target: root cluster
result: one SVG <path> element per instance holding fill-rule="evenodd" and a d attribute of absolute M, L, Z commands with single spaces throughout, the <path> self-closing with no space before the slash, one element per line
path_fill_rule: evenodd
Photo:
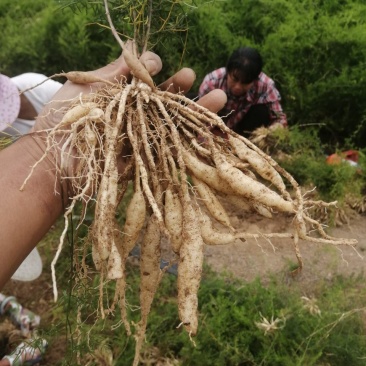
<path fill-rule="evenodd" d="M 257 237 L 258 234 L 235 231 L 228 215 L 220 201 L 219 197 L 268 218 L 282 212 L 293 217 L 293 233 L 274 233 L 261 236 L 269 237 L 289 238 L 293 243 L 301 270 L 302 264 L 298 243 L 299 239 L 317 243 L 340 245 L 355 245 L 356 241 L 331 237 L 324 230 L 321 224 L 309 216 L 309 209 L 315 206 L 324 207 L 336 204 L 319 201 L 309 201 L 304 198 L 296 181 L 269 156 L 248 140 L 232 132 L 219 117 L 182 95 L 160 90 L 134 77 L 131 83 L 124 81 L 110 85 L 96 93 L 79 98 L 65 114 L 62 122 L 47 132 L 45 157 L 56 149 L 61 151 L 57 167 L 61 176 L 72 188 L 73 195 L 65 212 L 65 226 L 53 265 L 57 262 L 67 230 L 69 218 L 79 201 L 83 207 L 82 223 L 87 209 L 95 203 L 94 220 L 90 228 L 89 240 L 86 244 L 92 253 L 96 269 L 100 272 L 100 311 L 103 316 L 118 304 L 126 329 L 130 333 L 130 324 L 127 318 L 125 294 L 126 282 L 126 259 L 142 235 L 140 267 L 141 271 L 140 299 L 141 319 L 135 332 L 137 342 L 135 364 L 137 364 L 146 329 L 147 319 L 154 296 L 163 272 L 160 268 L 161 244 L 162 238 L 168 238 L 178 263 L 177 291 L 180 322 L 191 336 L 196 334 L 198 325 L 197 296 L 201 278 L 204 245 L 223 245 L 236 240 Z M 116 213 L 129 182 L 133 182 L 134 192 L 127 209 L 124 227 L 117 224 Z M 109 309 L 104 309 L 103 288 L 105 281 L 116 281 L 114 301 Z M 220 230 L 212 228 L 214 221 L 219 223 Z M 213 128 L 221 133 L 212 134 Z M 56 284 L 53 289 L 57 298 Z"/>

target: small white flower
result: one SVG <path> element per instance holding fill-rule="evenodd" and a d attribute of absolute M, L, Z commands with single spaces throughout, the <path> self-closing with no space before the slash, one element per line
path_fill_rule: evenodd
<path fill-rule="evenodd" d="M 273 315 L 270 321 L 260 313 L 261 318 L 261 322 L 255 322 L 256 325 L 259 329 L 264 330 L 264 335 L 271 334 L 278 330 L 282 329 L 285 325 L 285 318 L 278 318 L 274 319 Z"/>
<path fill-rule="evenodd" d="M 316 315 L 321 316 L 321 311 L 317 305 L 316 302 L 318 301 L 314 298 L 309 298 L 305 296 L 302 296 L 301 299 L 305 302 L 303 306 L 304 308 L 310 312 L 310 314 L 316 316 Z"/>

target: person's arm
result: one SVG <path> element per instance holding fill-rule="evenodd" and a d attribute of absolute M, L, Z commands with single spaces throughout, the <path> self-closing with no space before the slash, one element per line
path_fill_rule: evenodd
<path fill-rule="evenodd" d="M 31 136 L 25 136 L 0 152 L 0 190 L 1 194 L 0 205 L 0 250 L 1 254 L 0 277 L 0 288 L 2 288 L 21 263 L 37 243 L 47 232 L 62 212 L 62 201 L 59 195 L 55 195 L 55 176 L 53 163 L 49 160 L 42 162 L 27 184 L 25 190 L 21 193 L 20 188 L 30 171 L 30 167 L 42 156 L 43 151 Z"/>
<path fill-rule="evenodd" d="M 221 68 L 216 70 L 215 70 L 205 76 L 199 88 L 198 96 L 201 97 L 216 89 L 220 89 L 220 87 L 226 74 L 225 68 Z"/>
<path fill-rule="evenodd" d="M 204 95 L 205 95 L 210 91 L 214 89 L 214 88 L 210 80 L 209 75 L 206 75 L 206 76 L 203 80 L 199 88 L 198 96 L 201 97 Z"/>
<path fill-rule="evenodd" d="M 269 127 L 273 129 L 274 128 L 281 127 L 283 128 L 288 126 L 286 115 L 283 110 L 281 104 L 281 96 L 278 90 L 275 85 L 274 81 L 264 74 L 262 72 L 261 77 L 259 84 L 259 94 L 263 94 L 259 97 L 260 103 L 266 104 L 269 109 L 269 115 L 271 123 Z"/>
<path fill-rule="evenodd" d="M 271 123 L 269 127 L 269 128 L 273 129 L 274 128 L 280 127 L 284 128 L 288 126 L 287 117 L 285 113 L 283 112 L 282 107 L 279 100 L 276 101 L 271 103 L 269 103 L 269 107 Z"/>
<path fill-rule="evenodd" d="M 0 190 L 1 194 L 0 203 L 0 251 L 1 255 L 0 276 L 0 290 L 35 246 L 44 236 L 62 213 L 68 202 L 67 186 L 60 187 L 60 177 L 56 175 L 55 162 L 51 156 L 41 162 L 35 170 L 22 191 L 19 190 L 29 173 L 31 168 L 43 155 L 45 148 L 40 139 L 34 134 L 27 134 L 8 147 L 0 151 Z M 59 109 L 81 93 L 89 93 L 103 86 L 103 84 L 83 85 L 66 82 L 55 96 L 54 101 L 45 107 L 38 118 L 32 131 L 37 131 L 50 128 L 59 122 L 63 114 Z M 169 87 L 169 91 L 187 91 L 193 83 L 195 75 L 191 69 L 183 69 L 163 84 L 162 88 Z M 107 66 L 91 73 L 109 81 L 113 81 L 123 75 L 128 76 L 129 70 L 122 56 L 118 60 Z M 221 109 L 226 100 L 225 94 L 214 92 L 212 96 L 208 95 L 200 100 L 200 104 L 216 112 Z M 141 58 L 151 75 L 158 73 L 162 66 L 159 56 L 147 51 Z"/>

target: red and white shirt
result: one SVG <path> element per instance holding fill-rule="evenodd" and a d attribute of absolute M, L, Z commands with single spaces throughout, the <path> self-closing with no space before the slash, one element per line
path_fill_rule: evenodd
<path fill-rule="evenodd" d="M 279 91 L 276 89 L 274 81 L 265 74 L 266 73 L 261 72 L 257 80 L 255 80 L 252 86 L 245 95 L 238 97 L 232 95 L 228 89 L 227 84 L 227 77 L 226 68 L 222 67 L 206 75 L 199 89 L 199 97 L 200 97 L 215 89 L 221 89 L 227 94 L 227 102 L 224 108 L 220 111 L 220 115 L 223 119 L 229 128 L 233 128 L 244 116 L 252 105 L 261 104 L 266 104 L 269 108 L 271 124 L 276 123 L 281 123 L 284 127 L 287 126 L 287 119 L 285 114 L 282 109 L 280 102 L 281 98 Z"/>

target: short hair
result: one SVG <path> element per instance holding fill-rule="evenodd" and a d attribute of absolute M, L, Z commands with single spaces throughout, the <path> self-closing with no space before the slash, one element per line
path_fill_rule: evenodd
<path fill-rule="evenodd" d="M 260 54 L 256 49 L 249 47 L 241 47 L 233 51 L 233 52 L 229 58 L 226 67 L 227 73 L 235 72 L 236 76 L 239 80 L 245 84 L 248 84 L 252 82 L 257 79 L 262 70 L 263 64 L 262 58 Z"/>

